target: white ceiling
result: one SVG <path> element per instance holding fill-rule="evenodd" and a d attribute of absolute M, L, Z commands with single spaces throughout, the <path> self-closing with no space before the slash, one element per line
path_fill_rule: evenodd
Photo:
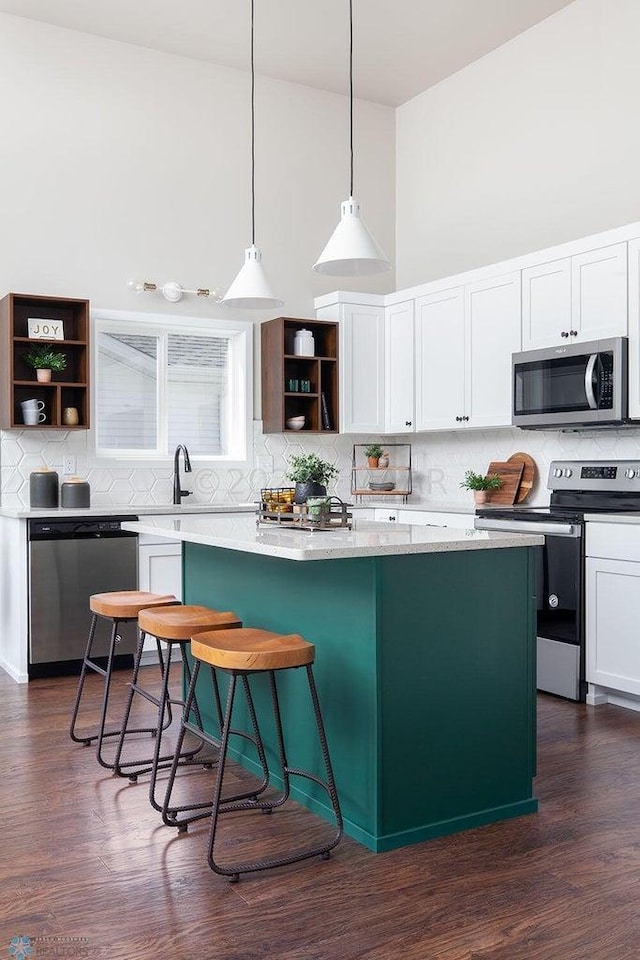
<path fill-rule="evenodd" d="M 354 95 L 379 103 L 397 106 L 564 7 L 574 0 L 354 0 Z M 0 0 L 0 11 L 170 53 L 243 69 L 248 69 L 249 0 Z M 265 75 L 339 93 L 347 93 L 348 0 L 257 0 L 255 16 L 256 71 Z"/>

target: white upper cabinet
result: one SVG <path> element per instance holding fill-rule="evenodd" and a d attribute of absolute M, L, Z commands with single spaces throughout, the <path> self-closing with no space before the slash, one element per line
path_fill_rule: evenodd
<path fill-rule="evenodd" d="M 465 317 L 464 288 L 460 286 L 428 294 L 417 299 L 415 305 L 416 349 L 416 431 L 451 429 L 464 426 L 465 384 Z"/>
<path fill-rule="evenodd" d="M 571 258 L 564 259 L 524 269 L 522 273 L 522 329 L 523 349 L 536 349 L 555 344 L 569 338 L 569 332 L 571 328 Z"/>
<path fill-rule="evenodd" d="M 385 310 L 383 306 L 368 306 L 345 303 L 340 308 L 340 349 L 341 433 L 384 433 L 384 368 Z"/>
<path fill-rule="evenodd" d="M 622 242 L 522 269 L 522 311 L 523 349 L 535 349 L 571 342 L 582 342 L 617 336 L 625 336 L 627 332 L 627 244 Z"/>
<path fill-rule="evenodd" d="M 629 347 L 629 417 L 640 420 L 640 238 L 629 241 L 628 248 L 628 269 L 629 281 L 628 285 Z"/>
<path fill-rule="evenodd" d="M 415 428 L 415 380 L 414 359 L 415 355 L 414 336 L 414 300 L 409 300 L 405 302 L 391 305 L 386 308 L 385 327 L 385 432 L 395 434 L 413 432 Z"/>
<path fill-rule="evenodd" d="M 512 366 L 511 355 L 521 349 L 521 278 L 520 271 L 465 285 L 465 335 L 466 349 L 465 372 L 465 425 L 472 427 L 486 427 L 507 426 L 511 424 L 512 402 Z"/>
<path fill-rule="evenodd" d="M 416 302 L 416 358 L 417 430 L 462 429 L 472 427 L 493 427 L 511 424 L 511 355 L 521 348 L 521 297 L 520 272 L 516 272 L 481 280 L 419 298 Z"/>

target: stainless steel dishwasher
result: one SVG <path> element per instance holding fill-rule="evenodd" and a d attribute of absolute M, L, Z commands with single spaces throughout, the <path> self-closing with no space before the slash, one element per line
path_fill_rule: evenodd
<path fill-rule="evenodd" d="M 138 585 L 137 534 L 121 530 L 123 520 L 137 520 L 136 516 L 120 516 L 65 519 L 30 520 L 28 524 L 29 552 L 29 677 L 75 671 L 84 655 L 91 618 L 89 599 L 92 594 L 120 590 L 136 590 Z M 120 662 L 130 663 L 135 650 L 136 632 L 135 624 L 123 624 L 117 654 Z M 108 631 L 97 633 L 94 651 L 99 658 L 108 653 Z"/>

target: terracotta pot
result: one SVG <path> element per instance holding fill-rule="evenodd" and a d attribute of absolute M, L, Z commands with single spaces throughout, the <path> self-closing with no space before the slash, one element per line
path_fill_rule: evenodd
<path fill-rule="evenodd" d="M 51 369 L 40 368 L 36 370 L 37 381 L 47 383 L 51 381 L 52 373 Z"/>
<path fill-rule="evenodd" d="M 485 490 L 473 490 L 474 501 L 476 505 L 481 505 L 487 503 L 489 499 L 489 491 Z"/>
<path fill-rule="evenodd" d="M 368 466 L 371 468 L 377 468 L 379 462 L 377 457 L 368 457 Z"/>

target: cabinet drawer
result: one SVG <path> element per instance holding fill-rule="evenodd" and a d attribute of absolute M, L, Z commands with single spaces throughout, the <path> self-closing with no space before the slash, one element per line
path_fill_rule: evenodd
<path fill-rule="evenodd" d="M 640 524 L 618 524 L 591 522 L 586 523 L 586 556 L 591 557 L 627 561 L 640 561 Z"/>

